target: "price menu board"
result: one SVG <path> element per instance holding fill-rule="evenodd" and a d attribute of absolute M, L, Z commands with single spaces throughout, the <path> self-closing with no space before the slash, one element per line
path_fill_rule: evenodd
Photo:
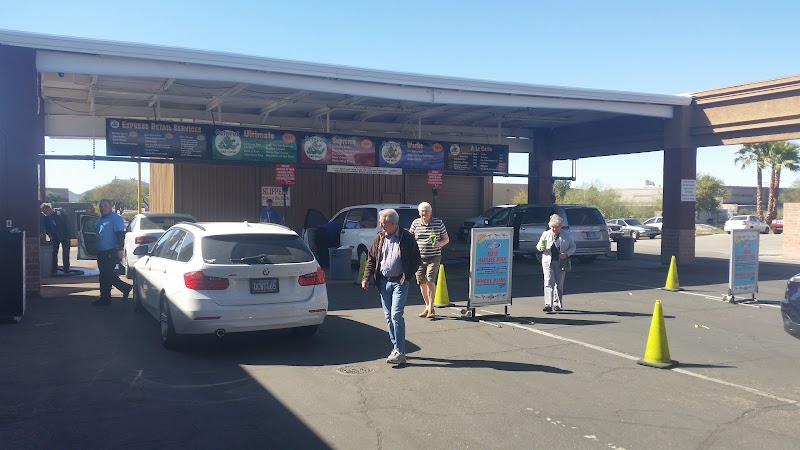
<path fill-rule="evenodd" d="M 371 138 L 355 136 L 316 134 L 309 134 L 304 136 L 301 146 L 301 162 L 308 164 L 316 164 L 375 167 L 375 143 Z"/>
<path fill-rule="evenodd" d="M 398 139 L 382 141 L 378 148 L 378 167 L 394 167 L 411 169 L 432 170 L 440 170 L 445 168 L 445 157 L 444 144 L 438 142 Z"/>
<path fill-rule="evenodd" d="M 106 123 L 106 153 L 110 156 L 140 156 L 169 158 L 208 159 L 209 155 L 209 149 L 203 125 L 166 122 L 107 118 Z"/>
<path fill-rule="evenodd" d="M 499 145 L 479 144 L 451 143 L 446 144 L 448 149 L 447 160 L 447 169 L 451 171 L 460 172 L 467 174 L 477 174 L 508 173 L 508 146 Z"/>
<path fill-rule="evenodd" d="M 211 127 L 212 133 L 209 137 L 211 142 L 211 153 L 212 159 L 225 160 L 253 161 L 267 163 L 295 163 L 297 158 L 297 138 L 294 133 L 285 131 L 232 127 Z"/>

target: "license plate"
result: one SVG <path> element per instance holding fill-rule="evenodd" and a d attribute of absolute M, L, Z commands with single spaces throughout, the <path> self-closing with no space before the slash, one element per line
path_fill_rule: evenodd
<path fill-rule="evenodd" d="M 279 291 L 279 286 L 278 279 L 274 278 L 268 278 L 266 279 L 252 279 L 250 282 L 250 288 L 251 294 L 271 293 L 275 293 Z"/>
<path fill-rule="evenodd" d="M 599 237 L 598 233 L 596 232 L 584 232 L 584 235 L 585 239 L 598 239 Z"/>

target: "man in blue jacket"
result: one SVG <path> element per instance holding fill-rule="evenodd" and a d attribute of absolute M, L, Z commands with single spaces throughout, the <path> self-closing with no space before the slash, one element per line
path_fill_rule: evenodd
<path fill-rule="evenodd" d="M 123 257 L 125 227 L 123 219 L 113 211 L 111 201 L 107 199 L 102 199 L 99 204 L 101 216 L 95 223 L 96 242 L 100 287 L 100 298 L 92 302 L 92 306 L 109 305 L 111 302 L 111 288 L 115 286 L 123 295 L 123 299 L 127 299 L 132 288 L 130 284 L 123 282 L 114 270 Z"/>

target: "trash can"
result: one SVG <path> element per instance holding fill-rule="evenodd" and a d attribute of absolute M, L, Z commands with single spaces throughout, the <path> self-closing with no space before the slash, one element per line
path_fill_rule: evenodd
<path fill-rule="evenodd" d="M 329 278 L 333 280 L 351 280 L 351 247 L 342 247 L 340 248 L 329 248 L 330 271 Z"/>
<path fill-rule="evenodd" d="M 40 277 L 50 277 L 54 271 L 52 261 L 53 241 L 46 241 L 40 242 Z"/>
<path fill-rule="evenodd" d="M 617 245 L 617 258 L 620 260 L 632 260 L 634 253 L 634 244 L 635 240 L 630 237 L 618 237 L 616 241 Z"/>

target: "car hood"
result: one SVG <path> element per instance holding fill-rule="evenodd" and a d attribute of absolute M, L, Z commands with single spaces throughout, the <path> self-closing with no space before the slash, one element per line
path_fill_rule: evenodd
<path fill-rule="evenodd" d="M 474 216 L 476 217 L 471 217 L 463 220 L 465 223 L 470 222 L 468 223 L 479 224 L 483 224 L 486 219 L 488 219 L 487 217 L 481 216 Z"/>

